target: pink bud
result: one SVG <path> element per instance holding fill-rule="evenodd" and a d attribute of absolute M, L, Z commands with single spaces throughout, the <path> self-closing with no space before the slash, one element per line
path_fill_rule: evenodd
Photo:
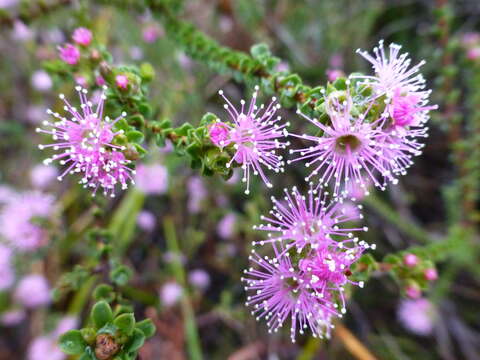
<path fill-rule="evenodd" d="M 417 299 L 420 298 L 421 294 L 421 291 L 417 285 L 409 285 L 405 288 L 405 292 L 408 297 L 413 299 Z"/>
<path fill-rule="evenodd" d="M 425 270 L 424 273 L 425 278 L 429 281 L 434 281 L 438 279 L 438 274 L 435 268 L 429 268 Z"/>
<path fill-rule="evenodd" d="M 128 79 L 126 75 L 117 75 L 115 78 L 116 84 L 119 88 L 124 89 L 126 89 L 128 85 Z"/>
<path fill-rule="evenodd" d="M 59 53 L 60 59 L 67 63 L 68 64 L 73 65 L 77 64 L 80 58 L 80 52 L 74 45 L 70 44 L 67 44 L 63 46 L 65 47 L 59 47 Z"/>
<path fill-rule="evenodd" d="M 222 147 L 226 145 L 228 140 L 229 135 L 229 131 L 227 125 L 221 122 L 215 122 L 209 126 L 209 135 L 212 142 L 214 144 L 217 146 Z"/>
<path fill-rule="evenodd" d="M 406 254 L 403 259 L 404 264 L 408 267 L 415 267 L 418 263 L 418 258 L 416 255 L 412 254 Z"/>
<path fill-rule="evenodd" d="M 79 76 L 75 76 L 75 82 L 79 85 L 85 88 L 89 85 L 88 84 L 87 80 L 84 76 L 78 75 Z"/>
<path fill-rule="evenodd" d="M 73 33 L 72 38 L 76 43 L 80 45 L 87 46 L 91 43 L 92 38 L 92 34 L 91 31 L 83 27 L 82 27 L 75 29 Z"/>
<path fill-rule="evenodd" d="M 328 69 L 326 72 L 327 75 L 328 81 L 333 82 L 338 78 L 346 75 L 344 73 L 342 70 L 334 69 Z"/>
<path fill-rule="evenodd" d="M 99 75 L 99 76 L 96 77 L 96 83 L 98 86 L 102 86 L 105 85 L 105 81 L 103 77 Z"/>

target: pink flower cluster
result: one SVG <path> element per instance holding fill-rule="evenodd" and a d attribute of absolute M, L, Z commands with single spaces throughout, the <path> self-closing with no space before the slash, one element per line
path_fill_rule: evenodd
<path fill-rule="evenodd" d="M 81 52 L 79 48 L 75 45 L 68 43 L 62 47 L 58 47 L 60 59 L 70 65 L 76 65 L 79 61 L 81 56 Z M 76 29 L 75 29 L 72 35 L 72 40 L 78 45 L 82 47 L 86 47 L 90 45 L 93 37 L 91 31 L 85 28 L 81 27 Z"/>
<path fill-rule="evenodd" d="M 250 103 L 247 107 L 245 101 L 241 100 L 241 108 L 239 112 L 223 94 L 223 90 L 218 92 L 226 102 L 224 107 L 230 116 L 232 123 L 218 122 L 211 125 L 209 130 L 211 141 L 217 146 L 222 148 L 232 144 L 236 153 L 226 167 L 230 167 L 233 161 L 241 165 L 243 172 L 242 182 L 246 183 L 246 194 L 250 193 L 250 174 L 259 175 L 268 187 L 273 187 L 264 172 L 263 167 L 278 173 L 284 171 L 283 156 L 275 154 L 277 149 L 285 149 L 290 143 L 282 140 L 288 135 L 285 128 L 290 124 L 279 124 L 281 117 L 275 115 L 280 106 L 274 97 L 271 103 L 266 107 L 262 104 L 259 108 L 257 104 L 258 88 L 257 86 Z"/>
<path fill-rule="evenodd" d="M 125 190 L 128 186 L 128 182 L 133 182 L 134 171 L 129 167 L 130 161 L 124 155 L 125 147 L 113 144 L 117 135 L 123 134 L 123 130 L 115 130 L 113 126 L 127 115 L 123 113 L 112 122 L 108 116 L 103 117 L 103 109 L 106 96 L 102 94 L 95 109 L 93 104 L 87 97 L 87 90 L 77 86 L 77 90 L 81 101 L 80 110 L 72 106 L 65 98 L 63 94 L 59 96 L 65 102 L 64 110 L 69 113 L 68 118 L 50 110 L 46 111 L 59 121 L 46 121 L 42 124 L 48 129 L 37 128 L 37 132 L 51 135 L 55 142 L 47 145 L 39 145 L 40 149 L 51 148 L 60 152 L 43 162 L 47 165 L 58 159 L 60 165 L 65 165 L 65 170 L 57 179 L 61 180 L 69 173 L 83 173 L 80 183 L 93 189 L 93 195 L 102 187 L 104 194 L 109 194 L 114 198 L 116 185 L 120 185 Z"/>
<path fill-rule="evenodd" d="M 346 311 L 345 287 L 349 284 L 363 287 L 363 282 L 357 282 L 349 278 L 352 274 L 351 267 L 366 249 L 375 248 L 354 236 L 356 231 L 367 231 L 367 228 L 350 227 L 351 222 L 362 218 L 360 212 L 349 212 L 341 202 L 328 202 L 328 193 L 319 193 L 311 186 L 307 196 L 302 195 L 295 187 L 290 191 L 285 190 L 285 200 L 272 199 L 274 206 L 269 216 L 262 216 L 263 224 L 253 227 L 257 230 L 266 231 L 268 236 L 265 240 L 255 241 L 252 245 L 261 245 L 270 244 L 274 253 L 274 257 L 263 257 L 254 251 L 250 258 L 253 266 L 245 271 L 246 290 L 252 294 L 247 297 L 247 305 L 254 307 L 252 312 L 258 319 L 265 318 L 270 331 L 277 332 L 289 318 L 291 323 L 290 329 L 292 342 L 298 333 L 304 334 L 305 329 L 310 329 L 314 337 L 329 337 L 333 318 L 342 316 Z"/>

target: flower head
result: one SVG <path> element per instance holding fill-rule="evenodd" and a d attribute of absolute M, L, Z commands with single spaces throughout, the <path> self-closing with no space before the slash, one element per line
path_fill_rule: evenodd
<path fill-rule="evenodd" d="M 14 283 L 15 276 L 12 264 L 12 249 L 0 243 L 0 291 L 7 289 Z"/>
<path fill-rule="evenodd" d="M 262 104 L 259 108 L 256 104 L 258 92 L 258 86 L 256 88 L 249 106 L 247 108 L 245 101 L 241 99 L 241 108 L 239 112 L 228 99 L 223 94 L 223 90 L 218 93 L 225 99 L 226 103 L 224 106 L 230 116 L 232 123 L 216 123 L 213 133 L 212 142 L 218 146 L 233 145 L 235 153 L 232 159 L 227 165 L 229 168 L 234 161 L 241 165 L 243 172 L 243 176 L 242 181 L 247 183 L 245 193 L 249 195 L 250 183 L 250 175 L 252 171 L 254 175 L 259 175 L 268 187 L 272 187 L 263 170 L 264 167 L 277 173 L 284 171 L 284 162 L 282 156 L 276 154 L 276 150 L 285 148 L 290 144 L 279 139 L 289 136 L 285 129 L 290 123 L 279 125 L 280 116 L 275 117 L 276 112 L 280 107 L 275 98 L 273 98 L 271 103 L 266 107 Z M 220 131 L 220 127 L 225 127 L 228 131 L 228 136 L 225 136 L 224 129 Z"/>
<path fill-rule="evenodd" d="M 329 202 L 327 198 L 328 193 L 319 193 L 311 187 L 307 196 L 302 195 L 295 186 L 290 192 L 284 188 L 285 197 L 282 201 L 272 197 L 273 207 L 269 216 L 260 216 L 265 223 L 254 227 L 255 230 L 268 231 L 268 238 L 253 243 L 253 245 L 261 245 L 278 242 L 282 243 L 287 252 L 292 248 L 300 253 L 305 249 L 324 249 L 334 243 L 338 246 L 346 246 L 350 243 L 355 243 L 359 240 L 353 236 L 355 231 L 367 231 L 367 228 L 348 227 L 347 223 L 364 218 L 361 214 L 354 216 L 346 211 L 343 203 L 333 201 Z"/>
<path fill-rule="evenodd" d="M 61 93 L 60 97 L 65 103 L 64 110 L 69 113 L 70 119 L 50 110 L 46 111 L 59 121 L 47 121 L 43 123 L 47 130 L 38 128 L 37 132 L 51 135 L 55 142 L 47 145 L 39 145 L 39 149 L 52 148 L 60 152 L 43 162 L 47 165 L 58 159 L 61 165 L 66 165 L 66 170 L 57 178 L 61 180 L 69 173 L 82 173 L 83 177 L 80 182 L 85 187 L 92 187 L 94 196 L 98 188 L 102 188 L 105 194 L 109 193 L 113 198 L 116 185 L 121 184 L 122 189 L 126 189 L 135 172 L 127 166 L 131 161 L 127 160 L 123 152 L 125 147 L 113 144 L 114 140 L 117 135 L 123 134 L 123 130 L 114 130 L 115 123 L 126 116 L 124 112 L 112 122 L 109 117 L 103 118 L 103 107 L 106 96 L 102 94 L 95 110 L 91 101 L 86 98 L 87 91 L 78 86 L 77 90 L 81 101 L 80 111 L 69 103 Z"/>
<path fill-rule="evenodd" d="M 362 217 L 356 213 L 353 217 L 345 211 L 340 202 L 327 203 L 325 194 L 320 196 L 311 188 L 307 199 L 294 188 L 291 192 L 285 191 L 284 202 L 273 199 L 274 205 L 269 217 L 261 217 L 267 223 L 253 228 L 269 232 L 266 240 L 255 242 L 254 245 L 270 243 L 274 251 L 274 257 L 261 257 L 254 250 L 250 259 L 255 265 L 246 270 L 246 291 L 254 291 L 253 295 L 248 297 L 247 305 L 253 305 L 258 318 L 266 317 L 270 330 L 275 331 L 282 326 L 287 317 L 291 317 L 291 335 L 293 341 L 298 328 L 303 335 L 303 329 L 310 328 L 314 336 L 329 336 L 332 317 L 341 317 L 346 310 L 345 286 L 349 284 L 363 287 L 363 282 L 357 282 L 350 279 L 352 266 L 367 248 L 375 248 L 353 237 L 353 231 L 367 229 L 353 228 L 342 228 L 342 224 Z"/>
<path fill-rule="evenodd" d="M 423 60 L 411 67 L 411 60 L 408 53 L 404 53 L 400 54 L 401 46 L 393 43 L 388 46 L 388 53 L 385 49 L 383 40 L 380 40 L 378 46 L 373 49 L 373 55 L 365 51 L 358 49 L 357 52 L 368 61 L 372 64 L 373 69 L 375 72 L 375 76 L 355 76 L 364 80 L 366 84 L 371 84 L 375 91 L 376 95 L 381 95 L 386 94 L 387 96 L 397 89 L 405 89 L 411 92 L 417 92 L 421 90 L 425 87 L 425 81 L 422 75 L 418 73 L 421 66 L 425 64 Z"/>
<path fill-rule="evenodd" d="M 228 126 L 224 123 L 218 121 L 216 122 L 215 122 L 209 126 L 209 136 L 213 144 L 219 147 L 223 147 L 229 144 L 229 130 Z"/>
<path fill-rule="evenodd" d="M 89 46 L 92 40 L 92 34 L 90 30 L 86 28 L 82 27 L 75 29 L 73 33 L 72 38 L 74 41 L 76 43 L 83 46 Z"/>
<path fill-rule="evenodd" d="M 31 169 L 30 174 L 30 180 L 32 184 L 35 188 L 42 189 L 46 188 L 58 175 L 58 171 L 56 167 L 52 166 L 42 165 L 44 164 L 38 164 Z"/>
<path fill-rule="evenodd" d="M 328 292 L 322 293 L 323 297 L 310 287 L 309 282 L 304 273 L 294 268 L 291 260 L 288 256 L 282 255 L 280 250 L 274 244 L 275 256 L 271 258 L 267 256 L 262 257 L 255 252 L 249 257 L 254 266 L 244 271 L 245 276 L 241 279 L 246 283 L 245 290 L 252 294 L 247 297 L 246 305 L 254 307 L 251 315 L 255 315 L 257 320 L 265 318 L 270 332 L 277 332 L 289 318 L 290 320 L 290 336 L 293 343 L 298 332 L 302 335 L 307 328 L 311 331 L 313 336 L 322 338 L 330 336 L 330 329 L 334 326 L 330 323 L 334 316 L 340 316 Z"/>
<path fill-rule="evenodd" d="M 68 64 L 72 65 L 76 65 L 80 59 L 81 54 L 77 47 L 71 44 L 66 44 L 62 47 L 59 47 L 59 53 L 60 59 L 67 63 Z"/>

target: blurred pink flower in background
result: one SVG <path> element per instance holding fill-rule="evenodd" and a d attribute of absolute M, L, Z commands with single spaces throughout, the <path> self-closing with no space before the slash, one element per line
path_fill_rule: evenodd
<path fill-rule="evenodd" d="M 405 292 L 408 297 L 412 299 L 416 299 L 420 298 L 421 294 L 421 291 L 417 284 L 410 284 L 405 288 Z"/>
<path fill-rule="evenodd" d="M 80 59 L 81 53 L 74 45 L 66 43 L 63 47 L 59 47 L 59 55 L 60 59 L 68 64 L 72 65 L 76 65 Z"/>
<path fill-rule="evenodd" d="M 27 107 L 25 116 L 26 120 L 33 124 L 38 124 L 44 119 L 45 115 L 45 110 L 46 110 L 43 106 L 37 105 L 31 105 Z"/>
<path fill-rule="evenodd" d="M 480 46 L 476 46 L 467 50 L 467 58 L 471 60 L 475 60 L 480 58 Z"/>
<path fill-rule="evenodd" d="M 51 78 L 50 76 L 46 71 L 42 70 L 38 70 L 33 73 L 31 79 L 31 83 L 33 88 L 38 91 L 42 92 L 47 91 L 51 88 L 53 83 Z"/>
<path fill-rule="evenodd" d="M 194 176 L 189 179 L 187 183 L 188 195 L 188 201 L 187 205 L 189 213 L 198 213 L 201 208 L 201 204 L 208 194 L 202 179 L 198 176 Z"/>
<path fill-rule="evenodd" d="M 57 324 L 57 326 L 52 335 L 55 337 L 57 337 L 66 332 L 70 330 L 72 330 L 76 328 L 78 324 L 78 319 L 74 316 L 63 316 Z"/>
<path fill-rule="evenodd" d="M 43 189 L 49 186 L 52 182 L 52 181 L 56 179 L 59 173 L 57 168 L 49 165 L 37 164 L 31 169 L 30 174 L 30 179 L 33 186 L 38 189 Z"/>
<path fill-rule="evenodd" d="M 195 269 L 190 272 L 188 278 L 191 285 L 200 290 L 205 290 L 209 287 L 210 283 L 211 280 L 209 275 L 205 270 L 201 269 Z"/>
<path fill-rule="evenodd" d="M 74 77 L 76 84 L 77 84 L 83 87 L 88 87 L 88 83 L 87 78 L 81 75 L 78 75 Z"/>
<path fill-rule="evenodd" d="M 0 0 L 0 9 L 7 9 L 5 8 L 16 6 L 19 2 L 19 0 Z"/>
<path fill-rule="evenodd" d="M 143 59 L 144 58 L 144 54 L 142 48 L 138 46 L 132 46 L 131 48 L 130 46 L 129 52 L 132 59 L 138 61 Z"/>
<path fill-rule="evenodd" d="M 160 297 L 162 304 L 168 307 L 171 306 L 175 305 L 180 299 L 183 293 L 183 289 L 178 283 L 171 281 L 173 282 L 168 282 L 162 286 L 161 290 L 160 291 Z"/>
<path fill-rule="evenodd" d="M 145 210 L 143 210 L 138 214 L 137 221 L 137 225 L 143 230 L 147 232 L 149 232 L 153 230 L 155 226 L 156 222 L 156 218 L 155 218 L 154 214 L 149 211 Z"/>
<path fill-rule="evenodd" d="M 236 215 L 232 213 L 229 213 L 226 215 L 218 222 L 217 227 L 217 232 L 220 237 L 224 239 L 229 239 L 234 234 L 236 221 Z"/>
<path fill-rule="evenodd" d="M 329 64 L 332 68 L 336 68 L 340 69 L 343 68 L 344 64 L 343 57 L 342 55 L 338 53 L 335 53 L 330 57 Z"/>
<path fill-rule="evenodd" d="M 39 225 L 31 220 L 38 218 L 47 218 L 53 209 L 54 201 L 53 196 L 36 191 L 30 191 L 17 194 L 10 199 L 0 211 L 0 233 L 9 243 L 13 247 L 22 251 L 31 251 L 46 244 L 47 240 L 47 235 L 44 229 Z"/>
<path fill-rule="evenodd" d="M 162 194 L 166 192 L 168 188 L 168 172 L 165 166 L 158 164 L 139 164 L 136 169 L 135 182 L 138 189 L 144 193 L 150 195 L 155 195 Z"/>
<path fill-rule="evenodd" d="M 25 42 L 31 39 L 34 35 L 32 30 L 26 25 L 22 22 L 17 20 L 16 22 L 15 20 L 14 26 L 12 32 L 12 39 L 21 42 Z"/>
<path fill-rule="evenodd" d="M 15 326 L 22 322 L 24 320 L 25 316 L 25 311 L 21 309 L 17 309 L 13 310 L 10 310 L 3 313 L 0 318 L 0 323 L 5 326 Z"/>
<path fill-rule="evenodd" d="M 95 81 L 98 86 L 102 86 L 106 83 L 104 78 L 100 75 L 97 76 Z"/>
<path fill-rule="evenodd" d="M 14 295 L 15 299 L 19 302 L 24 306 L 28 308 L 35 308 L 49 304 L 51 299 L 50 294 L 50 288 L 47 280 L 44 276 L 37 274 L 28 275 L 21 279 L 15 290 Z"/>
<path fill-rule="evenodd" d="M 28 350 L 28 360 L 64 360 L 67 356 L 62 352 L 58 346 L 55 338 L 50 336 L 41 336 L 34 339 L 30 344 Z"/>
<path fill-rule="evenodd" d="M 82 27 L 75 29 L 73 33 L 72 38 L 74 41 L 76 43 L 83 46 L 87 46 L 91 43 L 92 39 L 92 35 L 91 31 L 83 27 Z"/>
<path fill-rule="evenodd" d="M 343 71 L 338 69 L 327 69 L 326 72 L 327 78 L 329 82 L 334 82 L 337 78 L 342 77 L 346 76 L 345 75 Z"/>
<path fill-rule="evenodd" d="M 278 72 L 287 72 L 291 69 L 290 68 L 289 64 L 285 61 L 281 61 L 276 65 L 275 70 Z"/>
<path fill-rule="evenodd" d="M 147 43 L 151 43 L 155 42 L 158 38 L 164 35 L 164 32 L 162 28 L 157 24 L 148 24 L 143 28 L 142 32 L 142 36 L 143 40 Z"/>
<path fill-rule="evenodd" d="M 7 289 L 12 286 L 15 279 L 14 269 L 13 269 L 11 261 L 12 255 L 12 250 L 8 247 L 0 243 L 0 291 Z"/>
<path fill-rule="evenodd" d="M 229 16 L 222 15 L 219 19 L 219 27 L 221 31 L 225 33 L 230 32 L 233 28 L 234 24 L 231 17 Z"/>
<path fill-rule="evenodd" d="M 428 335 L 432 332 L 437 314 L 434 305 L 428 300 L 424 298 L 413 300 L 406 299 L 401 301 L 398 310 L 398 318 L 404 327 L 411 332 L 420 335 Z"/>

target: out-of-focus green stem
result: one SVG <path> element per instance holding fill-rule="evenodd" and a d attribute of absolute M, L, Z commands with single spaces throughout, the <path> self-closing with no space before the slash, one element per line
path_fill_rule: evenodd
<path fill-rule="evenodd" d="M 175 277 L 177 282 L 184 288 L 184 294 L 182 298 L 182 309 L 184 317 L 186 338 L 188 350 L 190 355 L 190 359 L 199 360 L 203 358 L 202 355 L 198 333 L 194 313 L 190 301 L 186 285 L 185 271 L 180 261 L 180 251 L 175 230 L 175 226 L 172 218 L 168 216 L 164 218 L 164 229 L 168 250 L 173 254 L 173 259 L 171 262 L 171 270 Z"/>
<path fill-rule="evenodd" d="M 80 289 L 75 295 L 69 305 L 68 309 L 68 313 L 77 316 L 81 313 L 88 301 L 90 297 L 93 287 L 97 280 L 97 276 L 91 276 L 83 285 Z"/>
<path fill-rule="evenodd" d="M 133 237 L 134 231 L 135 229 L 137 216 L 141 209 L 144 203 L 145 195 L 135 188 L 131 188 L 125 196 L 112 218 L 109 229 L 112 232 L 114 245 L 113 250 L 115 254 L 123 254 L 128 247 Z"/>
<path fill-rule="evenodd" d="M 310 337 L 301 351 L 296 360 L 313 360 L 317 354 L 318 350 L 321 348 L 322 342 L 319 338 Z"/>
<path fill-rule="evenodd" d="M 403 232 L 407 235 L 413 238 L 421 243 L 427 243 L 431 242 L 429 234 L 421 228 L 415 224 L 401 217 L 398 212 L 393 209 L 386 203 L 379 198 L 372 194 L 365 198 L 363 202 L 382 216 L 388 221 L 394 225 Z"/>

